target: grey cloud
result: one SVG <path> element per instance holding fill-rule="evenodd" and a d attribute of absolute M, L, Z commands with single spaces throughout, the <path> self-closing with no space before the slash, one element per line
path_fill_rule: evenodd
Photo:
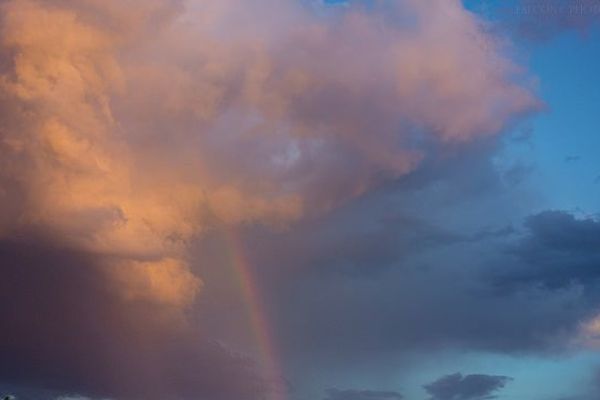
<path fill-rule="evenodd" d="M 105 269 L 115 266 L 100 266 L 96 255 L 60 247 L 36 237 L 34 241 L 0 241 L 0 319 L 3 323 L 0 333 L 0 380 L 22 388 L 24 399 L 30 392 L 38 393 L 67 394 L 78 393 L 93 397 L 112 397 L 124 400 L 178 398 L 187 399 L 205 398 L 226 400 L 257 399 L 267 390 L 267 385 L 255 371 L 252 360 L 232 352 L 201 334 L 197 327 L 184 323 L 163 306 L 141 300 L 128 300 L 116 294 L 114 285 Z"/>
<path fill-rule="evenodd" d="M 481 374 L 463 375 L 459 373 L 445 376 L 423 387 L 431 397 L 430 400 L 483 400 L 496 398 L 495 393 L 504 387 L 512 378 L 504 376 L 485 375 Z"/>
<path fill-rule="evenodd" d="M 577 284 L 589 287 L 595 285 L 600 277 L 598 270 L 600 263 L 600 221 L 592 217 L 576 218 L 573 214 L 563 211 L 552 210 L 539 213 L 528 218 L 525 222 L 525 235 L 515 244 L 511 246 L 511 250 L 519 259 L 521 263 L 510 266 L 500 272 L 502 282 L 506 284 L 525 284 L 540 283 L 552 288 L 566 287 L 573 284 Z"/>
<path fill-rule="evenodd" d="M 524 352 L 545 352 L 558 350 L 582 320 L 586 318 L 595 303 L 576 285 L 551 289 L 531 280 L 506 290 L 499 281 L 498 274 L 506 274 L 505 279 L 518 279 L 520 273 L 529 269 L 529 262 L 516 250 L 527 246 L 529 228 L 521 229 L 521 218 L 507 219 L 503 207 L 521 199 L 513 198 L 489 164 L 489 159 L 475 154 L 476 161 L 461 153 L 461 162 L 454 163 L 448 168 L 440 164 L 428 172 L 421 170 L 373 196 L 365 196 L 326 218 L 296 226 L 288 231 L 275 234 L 249 228 L 244 235 L 249 261 L 266 295 L 266 302 L 275 313 L 274 317 L 287 359 L 294 363 L 315 362 L 315 358 L 338 365 L 365 359 L 378 360 L 400 357 L 408 352 L 453 348 L 513 353 Z M 486 183 L 483 187 L 474 182 L 480 179 Z M 215 247 L 207 243 L 202 252 Z M 465 229 L 465 224 L 473 224 L 471 230 Z"/>

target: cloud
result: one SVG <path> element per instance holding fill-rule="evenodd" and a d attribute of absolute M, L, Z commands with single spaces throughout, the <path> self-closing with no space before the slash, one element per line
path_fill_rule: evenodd
<path fill-rule="evenodd" d="M 526 263 L 526 267 L 506 268 L 503 272 L 506 279 L 499 279 L 507 284 L 532 283 L 540 283 L 555 288 L 565 287 L 575 284 L 587 286 L 595 285 L 599 277 L 596 271 L 596 266 L 600 260 L 596 250 L 600 244 L 600 222 L 592 217 L 578 218 L 566 211 L 550 210 L 530 216 L 525 222 L 526 233 L 522 240 L 512 247 L 511 251 Z"/>
<path fill-rule="evenodd" d="M 5 179 L 15 180 L 27 205 L 18 221 L 8 221 L 4 229 L 25 229 L 28 225 L 52 230 L 77 247 L 135 257 L 178 257 L 190 238 L 202 231 L 208 214 L 231 223 L 254 221 L 282 223 L 333 205 L 364 192 L 383 179 L 395 178 L 412 171 L 427 149 L 411 144 L 421 136 L 445 142 L 462 142 L 501 131 L 511 119 L 537 105 L 529 90 L 513 82 L 518 70 L 457 2 L 426 10 L 413 1 L 401 2 L 393 12 L 414 14 L 419 22 L 413 29 L 382 21 L 377 14 L 353 8 L 334 20 L 321 21 L 300 7 L 263 0 L 251 7 L 229 0 L 218 6 L 192 3 L 177 15 L 177 3 L 158 1 L 128 6 L 90 0 L 86 2 L 17 0 L 4 3 L 3 55 L 9 68 L 1 79 L 5 113 L 11 115 L 3 132 L 3 158 L 7 167 Z M 257 9 L 279 17 L 259 28 L 254 25 Z M 157 18 L 161 21 L 157 33 L 147 33 Z M 466 80 L 464 70 L 478 71 Z"/>
<path fill-rule="evenodd" d="M 199 270 L 219 269 L 220 265 L 197 267 L 208 259 L 204 253 L 191 260 L 192 244 L 222 224 L 232 228 L 260 225 L 274 231 L 319 217 L 385 184 L 406 177 L 447 150 L 451 152 L 493 137 L 539 106 L 527 74 L 507 56 L 503 47 L 459 1 L 436 0 L 431 8 L 416 0 L 340 7 L 322 15 L 298 2 L 225 0 L 217 2 L 187 1 L 9 0 L 1 2 L 0 87 L 0 232 L 4 300 L 0 310 L 8 328 L 2 332 L 3 354 L 14 355 L 18 365 L 0 368 L 0 379 L 66 393 L 147 398 L 170 396 L 219 399 L 258 397 L 266 388 L 253 363 L 212 342 L 201 322 L 189 316 L 208 286 Z M 406 239 L 453 240 L 425 224 Z M 368 252 L 356 246 L 356 259 Z M 339 248 L 362 241 L 360 235 Z"/>
<path fill-rule="evenodd" d="M 431 400 L 478 400 L 493 399 L 497 397 L 493 394 L 502 388 L 512 379 L 505 376 L 498 376 L 477 374 L 469 375 L 455 374 L 444 376 L 433 382 L 424 386 L 427 393 L 431 396 Z"/>
<path fill-rule="evenodd" d="M 39 240 L 34 243 L 1 241 L 0 247 L 0 318 L 5 322 L 0 334 L 0 352 L 5 360 L 0 367 L 0 375 L 3 381 L 24 387 L 48 389 L 53 396 L 30 396 L 35 399 L 77 393 L 95 398 L 144 399 L 205 397 L 215 399 L 260 398 L 268 388 L 252 361 L 212 341 L 174 305 L 163 302 L 156 303 L 154 298 L 122 296 L 122 286 L 111 278 L 116 265 L 102 263 L 96 256 L 58 247 L 50 242 L 43 243 Z"/>
<path fill-rule="evenodd" d="M 521 262 L 498 273 L 495 280 L 500 286 L 511 289 L 537 285 L 552 291 L 568 290 L 570 288 L 579 287 L 582 293 L 583 301 L 580 307 L 580 317 L 574 333 L 571 338 L 575 345 L 595 348 L 599 345 L 600 327 L 598 312 L 599 299 L 596 293 L 600 279 L 597 270 L 600 260 L 597 249 L 600 244 L 600 221 L 594 216 L 578 217 L 566 211 L 550 210 L 530 216 L 525 223 L 526 233 L 516 245 L 511 246 L 510 251 L 519 257 Z"/>
<path fill-rule="evenodd" d="M 399 400 L 404 398 L 400 393 L 393 391 L 385 391 L 363 390 L 349 390 L 331 389 L 327 389 L 327 397 L 323 400 Z"/>
<path fill-rule="evenodd" d="M 260 266 L 255 270 L 268 294 L 267 301 L 274 313 L 287 360 L 310 371 L 316 361 L 324 371 L 343 369 L 360 361 L 372 366 L 374 378 L 389 368 L 410 369 L 415 361 L 437 356 L 438 351 L 478 352 L 519 356 L 526 354 L 532 356 L 555 354 L 582 348 L 572 342 L 580 336 L 581 325 L 597 315 L 597 288 L 593 281 L 593 228 L 579 227 L 578 219 L 565 212 L 569 218 L 547 218 L 547 228 L 532 228 L 543 223 L 536 216 L 516 217 L 513 206 L 525 196 L 507 188 L 489 157 L 482 157 L 480 151 L 460 155 L 460 161 L 451 160 L 432 169 L 428 178 L 419 170 L 399 184 L 365 197 L 328 216 L 281 234 L 266 233 L 259 229 L 246 231 L 250 264 Z M 586 272 L 578 279 L 569 278 L 556 285 L 543 284 L 553 279 L 553 269 L 564 271 L 579 260 L 588 263 Z M 564 234 L 569 238 L 541 239 L 544 231 Z M 487 184 L 482 188 L 476 183 L 481 175 Z M 538 252 L 535 243 L 548 240 Z M 549 251 L 564 253 L 559 258 Z"/>

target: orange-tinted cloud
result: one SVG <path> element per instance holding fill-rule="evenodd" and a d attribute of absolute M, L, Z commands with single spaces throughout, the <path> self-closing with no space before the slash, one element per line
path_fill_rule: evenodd
<path fill-rule="evenodd" d="M 259 223 L 277 227 L 326 211 L 383 183 L 413 171 L 428 154 L 428 147 L 455 145 L 498 133 L 517 117 L 538 106 L 519 68 L 504 55 L 502 46 L 458 0 L 376 2 L 374 9 L 350 7 L 336 15 L 319 16 L 297 2 L 224 0 L 218 1 L 7 0 L 1 3 L 0 76 L 0 183 L 0 239 L 37 234 L 54 237 L 53 244 L 95 255 L 110 266 L 110 283 L 125 300 L 143 300 L 181 311 L 190 306 L 202 288 L 202 280 L 191 272 L 186 257 L 187 245 L 215 220 L 230 224 Z"/>

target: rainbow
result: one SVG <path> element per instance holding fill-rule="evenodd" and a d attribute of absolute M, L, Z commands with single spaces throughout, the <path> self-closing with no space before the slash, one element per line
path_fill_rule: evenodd
<path fill-rule="evenodd" d="M 261 365 L 269 382 L 278 382 L 269 393 L 268 400 L 285 400 L 286 396 L 283 381 L 283 375 L 277 352 L 277 343 L 272 334 L 266 310 L 250 264 L 245 255 L 246 251 L 240 238 L 233 228 L 226 228 L 224 233 L 227 246 L 230 251 L 228 257 L 235 274 L 243 298 L 252 332 L 258 349 Z"/>

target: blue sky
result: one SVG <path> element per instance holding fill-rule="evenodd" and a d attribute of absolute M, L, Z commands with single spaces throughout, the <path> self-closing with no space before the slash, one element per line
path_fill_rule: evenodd
<path fill-rule="evenodd" d="M 549 107 L 547 112 L 533 119 L 534 137 L 533 158 L 540 171 L 540 185 L 549 206 L 554 208 L 579 209 L 584 213 L 598 213 L 599 188 L 596 180 L 600 166 L 600 162 L 595 150 L 599 148 L 600 138 L 598 131 L 600 95 L 596 89 L 597 73 L 600 63 L 599 31 L 595 29 L 584 37 L 574 33 L 564 34 L 548 43 L 544 43 L 529 49 L 531 55 L 530 68 L 540 78 L 540 94 Z"/>

